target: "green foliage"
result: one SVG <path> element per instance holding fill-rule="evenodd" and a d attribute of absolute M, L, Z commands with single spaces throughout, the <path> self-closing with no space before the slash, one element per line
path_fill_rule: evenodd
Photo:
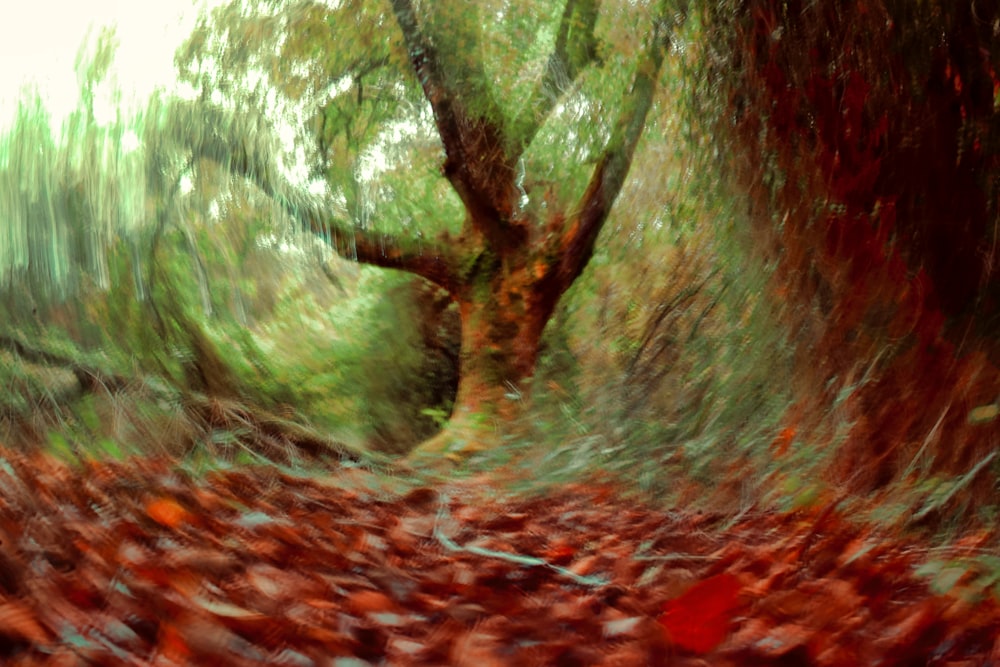
<path fill-rule="evenodd" d="M 77 238 L 64 246 L 27 246 L 63 257 L 46 262 L 74 280 L 62 281 L 80 305 L 72 311 L 54 294 L 40 311 L 40 330 L 62 329 L 62 321 L 105 323 L 103 328 L 66 332 L 74 356 L 104 349 L 108 369 L 158 379 L 169 396 L 193 391 L 231 398 L 304 420 L 347 440 L 398 453 L 433 433 L 450 413 L 458 358 L 457 315 L 445 299 L 414 279 L 371 269 L 356 270 L 318 250 L 318 241 L 288 227 L 286 213 L 248 183 L 232 180 L 225 168 L 189 155 L 174 139 L 187 134 L 209 145 L 209 130 L 228 132 L 245 154 L 199 156 L 261 164 L 260 183 L 274 185 L 282 177 L 317 186 L 353 224 L 427 238 L 462 225 L 465 209 L 439 169 L 443 154 L 388 3 L 352 1 L 336 5 L 267 3 L 223 6 L 204 19 L 176 58 L 184 79 L 216 107 L 156 97 L 140 115 L 97 126 L 87 96 L 99 82 L 114 41 L 107 35 L 94 46 L 93 62 L 79 62 L 84 103 L 63 137 L 49 136 L 42 107 L 28 107 L 9 145 L 22 151 L 33 140 L 58 159 L 41 162 L 9 150 L 7 159 L 38 183 L 34 201 L 67 203 L 48 219 L 52 238 Z M 735 459 L 760 461 L 785 402 L 784 387 L 773 387 L 786 361 L 759 299 L 764 273 L 747 261 L 740 246 L 739 212 L 716 175 L 693 101 L 698 74 L 691 32 L 672 53 L 635 167 L 589 269 L 563 301 L 548 331 L 535 394 L 538 404 L 522 427 L 526 445 L 544 457 L 547 469 L 573 473 L 599 467 L 632 474 L 649 492 L 662 493 L 678 470 L 707 483 Z M 435 47 L 447 56 L 446 75 L 461 83 L 473 111 L 517 131 L 563 21 L 569 21 L 570 48 L 555 85 L 573 84 L 527 148 L 519 165 L 525 206 L 543 220 L 546 212 L 579 197 L 609 132 L 653 9 L 641 3 L 580 3 L 566 13 L 551 3 L 437 3 L 422 19 Z M 210 449 L 245 456 L 238 426 L 195 431 L 180 424 L 184 410 L 159 400 L 129 406 L 125 429 L 109 440 L 98 423 L 109 419 L 82 402 L 72 411 L 82 433 L 66 441 L 135 442 L 147 424 L 168 423 L 181 451 L 202 436 Z M 292 129 L 292 140 L 279 138 L 276 128 Z M 12 253 L 26 245 L 17 239 L 8 246 Z"/>
<path fill-rule="evenodd" d="M 439 296 L 410 277 L 362 268 L 355 297 L 330 306 L 317 303 L 311 294 L 301 291 L 290 292 L 279 305 L 275 319 L 259 333 L 258 342 L 271 380 L 265 387 L 299 409 L 307 418 L 346 439 L 367 443 L 386 451 L 404 451 L 435 431 L 436 424 L 432 414 L 449 412 L 457 369 L 457 320 Z"/>
<path fill-rule="evenodd" d="M 545 441 L 562 443 L 548 449 L 546 466 L 567 466 L 581 472 L 597 467 L 638 481 L 641 488 L 656 497 L 668 496 L 678 476 L 698 481 L 709 488 L 737 473 L 745 476 L 750 489 L 774 466 L 768 449 L 790 396 L 774 380 L 789 371 L 781 336 L 767 316 L 767 305 L 759 301 L 759 284 L 748 279 L 738 246 L 719 244 L 729 232 L 720 228 L 688 237 L 681 246 L 654 240 L 659 233 L 676 234 L 678 229 L 665 226 L 664 231 L 645 230 L 646 254 L 625 251 L 618 263 L 603 252 L 567 298 L 562 315 L 547 333 L 550 349 L 544 360 L 538 384 L 544 421 L 557 431 L 545 434 Z M 665 257 L 654 249 L 670 248 Z M 616 240 L 608 239 L 608 248 L 616 248 Z"/>
<path fill-rule="evenodd" d="M 916 569 L 917 576 L 926 578 L 931 589 L 936 595 L 950 595 L 961 598 L 970 603 L 981 603 L 988 596 L 1000 601 L 1000 557 L 984 551 L 973 555 L 948 559 L 932 558 Z"/>
<path fill-rule="evenodd" d="M 388 2 L 349 0 L 339 3 L 236 2 L 206 15 L 176 59 L 198 100 L 155 99 L 137 116 L 95 119 L 94 100 L 114 53 L 114 35 L 102 34 L 80 54 L 81 107 L 63 128 L 53 128 L 38 97 L 26 97 L 11 131 L 0 140 L 0 199 L 5 217 L 0 238 L 1 333 L 17 331 L 122 376 L 141 378 L 132 403 L 114 394 L 79 396 L 63 371 L 64 388 L 48 375 L 53 369 L 4 355 L 0 377 L 10 389 L 2 408 L 21 419 L 40 406 L 72 406 L 38 429 L 53 448 L 69 455 L 79 447 L 116 458 L 160 428 L 183 455 L 200 446 L 236 460 L 256 461 L 237 418 L 218 424 L 185 424 L 184 395 L 229 399 L 308 422 L 345 440 L 398 454 L 436 431 L 450 415 L 459 360 L 456 308 L 432 288 L 407 276 L 353 267 L 330 256 L 321 240 L 289 227 L 289 208 L 310 210 L 312 194 L 349 227 L 430 240 L 462 229 L 466 209 L 441 170 L 443 148 Z M 792 350 L 766 298 L 771 268 L 756 256 L 744 201 L 725 168 L 731 155 L 711 135 L 731 112 L 711 75 L 715 53 L 697 13 L 674 42 L 633 168 L 588 269 L 562 300 L 547 330 L 530 413 L 493 464 L 525 459 L 541 474 L 572 477 L 600 468 L 630 478 L 652 495 L 669 497 L 679 476 L 707 486 L 734 482 L 744 503 L 763 497 L 789 510 L 814 504 L 824 492 L 813 473 L 827 455 L 814 437 L 790 438 L 789 452 L 776 456 L 772 446 L 788 415 L 793 390 Z M 512 3 L 439 2 L 422 8 L 421 23 L 469 114 L 501 125 L 516 148 L 521 212 L 538 221 L 579 197 L 610 134 L 653 8 L 643 2 Z M 993 459 L 984 458 L 962 478 L 943 478 L 923 469 L 914 490 L 925 515 L 945 510 Z M 530 105 L 564 22 L 568 24 L 566 58 L 547 80 L 561 97 L 535 135 Z M 832 440 L 843 433 L 849 398 L 869 381 L 866 371 L 830 413 Z M 761 157 L 772 192 L 789 186 L 776 154 Z M 240 159 L 256 169 L 246 180 L 234 179 L 227 168 Z"/>
<path fill-rule="evenodd" d="M 100 41 L 95 61 L 80 60 L 83 106 L 57 137 L 37 97 L 27 98 L 0 151 L 5 217 L 0 242 L 3 333 L 38 342 L 41 350 L 60 351 L 65 359 L 83 361 L 96 354 L 96 366 L 123 376 L 158 377 L 168 383 L 155 393 L 192 391 L 232 397 L 281 413 L 293 405 L 300 417 L 350 433 L 350 439 L 397 449 L 434 429 L 433 419 L 419 416 L 422 408 L 447 409 L 439 367 L 455 363 L 438 355 L 429 366 L 423 356 L 412 295 L 386 276 L 369 275 L 358 291 L 355 270 L 318 250 L 319 242 L 288 229 L 251 192 L 209 168 L 194 170 L 163 142 L 170 132 L 197 129 L 182 107 L 156 98 L 140 116 L 99 127 L 90 108 L 112 42 Z M 174 407 L 144 406 L 142 396 L 111 398 L 125 407 L 130 426 L 108 439 L 87 404 L 76 402 L 80 389 L 68 370 L 31 364 L 5 356 L 0 371 L 8 388 L 2 413 L 21 420 L 43 407 L 36 420 L 40 431 L 70 429 L 75 435 L 57 442 L 92 442 L 92 447 L 117 456 L 116 442 L 136 444 L 138 424 L 168 421 L 182 451 L 191 434 Z M 302 346 L 300 330 L 310 307 L 321 315 L 309 320 L 309 346 Z M 276 354 L 271 336 L 288 345 Z M 147 439 L 151 452 L 163 443 Z M 123 147 L 141 137 L 138 147 Z"/>

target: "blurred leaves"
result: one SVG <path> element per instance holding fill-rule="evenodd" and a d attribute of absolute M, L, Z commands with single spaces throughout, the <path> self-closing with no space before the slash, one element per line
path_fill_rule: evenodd
<path fill-rule="evenodd" d="M 795 660 L 828 667 L 934 657 L 953 662 L 986 660 L 1000 627 L 1000 607 L 988 597 L 971 606 L 968 592 L 988 593 L 997 576 L 997 559 L 975 554 L 983 538 L 927 554 L 873 527 L 851 524 L 840 512 L 755 513 L 724 527 L 713 515 L 652 509 L 624 495 L 625 489 L 594 481 L 536 493 L 512 494 L 485 477 L 431 486 L 348 467 L 322 474 L 282 472 L 272 466 L 214 470 L 197 477 L 163 458 L 65 465 L 47 456 L 0 451 L 0 588 L 0 658 L 9 664 L 61 665 L 71 660 L 123 665 L 172 660 L 189 664 L 322 665 L 331 657 L 354 664 L 461 664 L 594 663 L 643 664 L 783 665 Z"/>

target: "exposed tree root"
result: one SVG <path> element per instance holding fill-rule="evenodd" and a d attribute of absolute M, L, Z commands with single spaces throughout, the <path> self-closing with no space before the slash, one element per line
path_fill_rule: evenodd
<path fill-rule="evenodd" d="M 274 461 L 289 462 L 301 455 L 317 458 L 332 456 L 356 462 L 367 461 L 373 457 L 369 453 L 359 448 L 332 439 L 305 425 L 282 417 L 267 410 L 248 406 L 234 400 L 214 398 L 192 393 L 185 398 L 185 409 L 189 416 L 206 431 L 206 435 L 215 430 L 223 430 L 232 433 L 234 445 L 252 454 Z"/>
<path fill-rule="evenodd" d="M 406 459 L 418 467 L 439 467 L 443 461 L 456 465 L 460 464 L 477 454 L 492 450 L 499 445 L 499 438 L 494 429 L 482 425 L 457 422 L 449 422 L 444 429 L 415 448 Z"/>

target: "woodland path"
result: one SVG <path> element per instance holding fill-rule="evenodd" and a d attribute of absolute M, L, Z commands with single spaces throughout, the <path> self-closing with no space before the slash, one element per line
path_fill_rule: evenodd
<path fill-rule="evenodd" d="M 501 493 L 484 477 L 435 486 L 416 486 L 354 468 L 320 476 L 300 476 L 266 468 L 222 470 L 193 478 L 169 462 L 145 459 L 67 466 L 48 457 L 8 454 L 0 470 L 0 657 L 3 665 L 251 665 L 361 667 L 368 665 L 623 665 L 1000 665 L 1000 611 L 992 599 L 974 601 L 960 583 L 947 597 L 933 594 L 915 571 L 928 549 L 898 540 L 872 526 L 857 526 L 829 509 L 792 514 L 750 513 L 724 523 L 720 517 L 654 510 L 626 499 L 608 485 L 567 485 L 529 496 Z M 974 551 L 972 542 L 954 547 Z"/>

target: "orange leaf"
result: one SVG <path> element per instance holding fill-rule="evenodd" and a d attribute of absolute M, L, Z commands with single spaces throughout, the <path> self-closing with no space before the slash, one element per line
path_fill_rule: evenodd
<path fill-rule="evenodd" d="M 163 656 L 175 664 L 184 664 L 191 655 L 191 651 L 182 635 L 174 625 L 170 623 L 166 623 L 161 625 L 159 637 L 159 648 Z"/>
<path fill-rule="evenodd" d="M 583 576 L 593 572 L 599 560 L 597 555 L 592 554 L 581 558 L 572 564 L 568 569 L 575 574 Z"/>
<path fill-rule="evenodd" d="M 680 596 L 665 603 L 658 621 L 664 628 L 669 640 L 677 646 L 694 653 L 707 653 L 720 644 L 728 634 L 732 616 L 738 606 L 739 580 L 731 574 L 720 574 L 698 583 Z"/>
<path fill-rule="evenodd" d="M 44 645 L 48 643 L 49 638 L 45 629 L 39 622 L 34 611 L 20 602 L 11 601 L 0 604 L 0 637 L 32 643 L 36 645 Z"/>
<path fill-rule="evenodd" d="M 364 589 L 353 592 L 347 599 L 347 605 L 349 609 L 358 614 L 390 612 L 394 609 L 394 605 L 391 599 L 383 593 L 377 591 Z"/>
<path fill-rule="evenodd" d="M 183 523 L 189 521 L 189 513 L 178 503 L 172 499 L 166 498 L 160 498 L 148 502 L 146 506 L 146 511 L 149 517 L 161 525 L 171 528 L 176 528 Z"/>
<path fill-rule="evenodd" d="M 777 436 L 772 443 L 771 448 L 774 452 L 775 456 L 780 457 L 786 454 L 797 433 L 796 426 L 787 426 Z"/>

